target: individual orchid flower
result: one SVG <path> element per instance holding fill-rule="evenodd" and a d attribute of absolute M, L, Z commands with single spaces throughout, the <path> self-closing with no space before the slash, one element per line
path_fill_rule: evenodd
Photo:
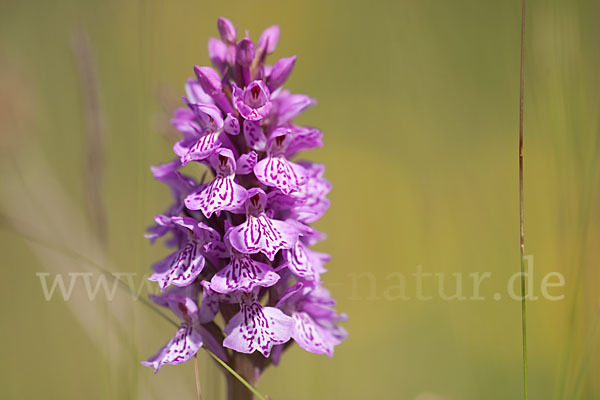
<path fill-rule="evenodd" d="M 237 44 L 236 49 L 235 57 L 236 67 L 235 73 L 238 81 L 243 82 L 244 86 L 251 82 L 250 72 L 250 68 L 253 61 L 255 57 L 255 51 L 254 44 L 249 38 L 244 38 Z"/>
<path fill-rule="evenodd" d="M 241 253 L 234 249 L 226 236 L 226 240 L 230 261 L 225 267 L 220 270 L 212 277 L 210 286 L 212 290 L 221 293 L 243 292 L 248 293 L 252 292 L 256 287 L 270 287 L 277 283 L 280 277 L 270 265 L 254 260 L 251 255 L 247 254 Z"/>
<path fill-rule="evenodd" d="M 293 274 L 301 278 L 318 281 L 321 274 L 325 272 L 324 263 L 330 260 L 329 255 L 311 250 L 299 239 L 292 248 L 283 252 L 283 258 L 286 262 L 288 267 Z"/>
<path fill-rule="evenodd" d="M 288 158 L 292 157 L 301 151 L 315 149 L 323 146 L 322 138 L 323 134 L 319 129 L 312 127 L 308 127 L 292 125 L 290 126 L 291 134 L 291 139 L 286 149 L 285 154 Z"/>
<path fill-rule="evenodd" d="M 282 126 L 288 124 L 293 119 L 310 107 L 316 104 L 316 100 L 305 95 L 301 94 L 292 94 L 287 90 L 283 90 L 276 93 L 278 95 L 271 97 L 272 107 L 271 117 L 275 120 L 275 125 Z"/>
<path fill-rule="evenodd" d="M 219 148 L 210 156 L 210 164 L 216 172 L 215 179 L 211 182 L 204 185 L 196 192 L 189 195 L 185 200 L 186 207 L 191 210 L 201 210 L 204 215 L 209 219 L 214 212 L 218 216 L 222 211 L 241 212 L 245 212 L 243 210 L 239 211 L 246 201 L 247 195 L 245 188 L 235 182 L 236 163 L 232 151 L 226 148 Z"/>
<path fill-rule="evenodd" d="M 289 161 L 285 156 L 286 149 L 291 140 L 291 130 L 286 128 L 279 128 L 272 132 L 268 142 L 268 150 L 267 157 L 257 163 L 254 168 L 254 172 L 258 180 L 262 183 L 268 186 L 275 187 L 287 195 L 306 183 L 308 179 L 308 172 L 300 165 Z"/>
<path fill-rule="evenodd" d="M 291 335 L 301 348 L 307 351 L 318 354 L 326 354 L 331 357 L 334 351 L 334 347 L 342 342 L 347 336 L 347 332 L 337 324 L 341 321 L 346 320 L 347 316 L 337 314 L 333 308 L 336 303 L 330 296 L 328 291 L 320 286 L 313 286 L 302 283 L 298 283 L 290 288 L 282 297 L 276 306 L 291 314 L 294 321 L 294 327 Z"/>
<path fill-rule="evenodd" d="M 180 173 L 177 169 L 181 166 L 179 158 L 168 163 L 157 166 L 151 168 L 152 173 L 157 180 L 169 186 L 174 202 L 163 214 L 167 216 L 177 216 L 184 210 L 184 199 L 193 189 L 197 185 L 194 179 Z M 153 242 L 158 238 L 163 236 L 169 231 L 169 227 L 161 224 L 156 224 L 148 229 L 148 233 L 144 236 Z"/>
<path fill-rule="evenodd" d="M 195 302 L 189 297 L 184 297 L 176 295 L 171 295 L 159 296 L 151 295 L 151 299 L 159 305 L 167 307 L 180 318 L 181 323 L 173 338 L 154 355 L 141 364 L 153 368 L 156 374 L 164 364 L 172 364 L 176 365 L 187 361 L 194 357 L 198 350 L 203 344 L 203 336 L 201 332 L 204 331 L 197 322 L 198 308 Z"/>
<path fill-rule="evenodd" d="M 293 330 L 294 320 L 275 307 L 263 307 L 256 299 L 254 294 L 242 295 L 242 300 L 240 304 L 241 309 L 228 323 L 224 331 L 226 335 L 223 345 L 241 353 L 252 353 L 257 350 L 267 358 L 270 354 L 271 350 L 273 346 L 282 344 L 290 340 Z"/>
<path fill-rule="evenodd" d="M 280 30 L 279 26 L 273 25 L 264 30 L 260 36 L 258 40 L 258 48 L 259 52 L 266 54 L 270 54 L 274 52 L 277 46 L 279 40 Z"/>
<path fill-rule="evenodd" d="M 301 161 L 297 163 L 302 166 L 307 172 L 308 176 L 308 181 L 294 192 L 289 195 L 297 200 L 292 206 L 290 218 L 294 218 L 299 221 L 305 223 L 311 223 L 316 221 L 326 212 L 329 207 L 330 203 L 326 196 L 331 191 L 331 185 L 328 180 L 323 177 L 324 169 L 324 165 Z"/>
<path fill-rule="evenodd" d="M 272 261 L 276 253 L 281 249 L 287 249 L 292 248 L 298 239 L 299 233 L 295 227 L 286 222 L 269 218 L 265 212 L 266 200 L 266 193 L 261 189 L 257 188 L 248 189 L 248 199 L 246 202 L 246 212 L 247 218 L 245 222 L 232 228 L 227 234 L 233 248 L 242 253 L 250 254 L 263 253 L 268 259 Z"/>
<path fill-rule="evenodd" d="M 249 83 L 244 90 L 240 88 L 234 83 L 232 84 L 233 90 L 233 97 L 232 99 L 234 107 L 238 110 L 240 114 L 244 119 L 252 121 L 259 121 L 265 118 L 269 115 L 272 106 L 270 98 L 270 92 L 265 83 L 261 80 L 256 80 Z"/>
<path fill-rule="evenodd" d="M 220 110 L 216 105 L 205 103 L 193 103 L 184 97 L 184 100 L 194 115 L 193 124 L 189 125 L 191 129 L 183 140 L 176 143 L 174 147 L 175 153 L 180 156 L 182 165 L 184 165 L 191 161 L 198 161 L 203 160 L 210 156 L 214 151 L 222 145 L 225 139 L 221 134 L 224 132 L 233 135 L 239 134 L 239 123 L 235 117 L 228 113 L 224 121 Z"/>
<path fill-rule="evenodd" d="M 170 285 L 182 287 L 190 285 L 198 276 L 202 271 L 205 265 L 205 260 L 203 246 L 212 241 L 216 241 L 220 239 L 219 234 L 213 229 L 191 217 L 173 217 L 169 218 L 162 216 L 157 216 L 156 220 L 158 224 L 162 224 L 169 227 L 176 232 L 181 233 L 183 232 L 187 234 L 187 239 L 180 249 L 168 256 L 160 263 L 156 266 L 154 274 L 148 280 L 157 281 L 162 292 Z"/>
<path fill-rule="evenodd" d="M 219 17 L 217 23 L 218 30 L 223 42 L 230 44 L 236 44 L 236 29 L 233 23 L 229 20 L 225 18 Z"/>
<path fill-rule="evenodd" d="M 291 73 L 296 61 L 296 55 L 291 57 L 283 58 L 277 61 L 272 67 L 269 72 L 267 79 L 267 84 L 268 88 L 272 93 L 283 85 L 288 78 Z"/>
<path fill-rule="evenodd" d="M 234 111 L 231 104 L 223 91 L 223 88 L 221 80 L 217 72 L 213 69 L 209 67 L 200 67 L 196 66 L 194 70 L 199 83 L 203 91 L 211 97 L 216 105 L 226 113 L 233 113 Z"/>

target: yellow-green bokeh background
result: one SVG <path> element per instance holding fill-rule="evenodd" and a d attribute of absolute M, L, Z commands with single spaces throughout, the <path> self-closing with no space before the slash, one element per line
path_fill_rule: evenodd
<path fill-rule="evenodd" d="M 139 364 L 169 338 L 174 329 L 138 302 L 121 293 L 114 302 L 45 300 L 35 272 L 89 271 L 84 261 L 57 254 L 57 248 L 75 250 L 97 260 L 112 271 L 147 273 L 152 262 L 166 253 L 161 245 L 150 247 L 141 234 L 170 201 L 166 188 L 153 181 L 147 167 L 171 158 L 168 118 L 194 65 L 207 65 L 206 40 L 216 34 L 216 18 L 223 14 L 255 38 L 264 27 L 277 22 L 283 30 L 276 56 L 299 56 L 288 87 L 318 98 L 318 106 L 302 115 L 301 122 L 322 128 L 326 146 L 306 155 L 327 165 L 327 176 L 334 184 L 331 209 L 317 226 L 329 235 L 319 248 L 334 255 L 324 279 L 350 319 L 345 325 L 351 335 L 331 359 L 292 348 L 278 367 L 267 372 L 258 389 L 276 399 L 522 399 L 520 303 L 506 298 L 506 281 L 519 269 L 517 160 L 520 2 L 463 0 L 335 1 L 4 1 L 0 2 L 0 157 L 2 229 L 0 236 L 2 260 L 0 397 L 5 399 L 194 398 L 193 364 L 165 368 L 157 375 Z M 598 147 L 600 92 L 600 3 L 593 0 L 533 0 L 528 3 L 526 52 L 525 145 L 526 253 L 534 255 L 536 296 L 543 275 L 556 270 L 565 275 L 564 300 L 529 302 L 530 399 L 573 398 L 581 374 L 581 399 L 600 399 L 598 336 L 587 339 L 597 317 L 600 286 L 597 246 L 600 235 Z M 71 41 L 78 31 L 89 35 L 97 71 L 106 136 L 102 192 L 108 228 L 107 252 L 99 252 L 87 206 L 84 178 L 87 159 L 83 95 Z M 391 273 L 412 274 L 420 264 L 427 272 L 463 273 L 468 295 L 468 272 L 493 273 L 481 288 L 486 301 L 394 301 L 384 296 Z M 199 361 L 205 399 L 224 398 L 221 373 L 203 352 Z M 368 279 L 361 279 L 355 294 L 350 276 L 365 271 L 373 275 L 377 295 L 372 298 Z M 408 295 L 415 294 L 414 282 L 408 280 Z M 491 298 L 496 291 L 505 295 L 499 302 Z M 424 291 L 436 292 L 429 282 Z"/>

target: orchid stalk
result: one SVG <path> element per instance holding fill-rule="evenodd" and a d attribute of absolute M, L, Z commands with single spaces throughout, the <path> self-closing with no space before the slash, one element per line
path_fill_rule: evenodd
<path fill-rule="evenodd" d="M 325 236 L 310 225 L 321 217 L 330 205 L 327 196 L 332 186 L 324 177 L 324 165 L 303 161 L 293 161 L 299 152 L 322 146 L 322 132 L 315 128 L 295 125 L 293 119 L 316 102 L 304 94 L 293 94 L 282 88 L 295 64 L 296 56 L 283 58 L 268 66 L 266 59 L 276 48 L 279 38 L 279 26 L 266 28 L 255 45 L 247 36 L 239 39 L 235 26 L 226 18 L 218 18 L 219 39 L 211 38 L 208 43 L 209 56 L 216 70 L 210 67 L 194 67 L 195 77 L 188 80 L 185 86 L 184 107 L 175 110 L 172 122 L 183 136 L 173 147 L 176 159 L 151 169 L 155 178 L 169 186 L 175 201 L 166 211 L 156 217 L 146 236 L 153 241 L 167 235 L 166 244 L 174 248 L 172 253 L 154 265 L 154 273 L 149 279 L 158 283 L 162 294 L 150 296 L 155 303 L 170 310 L 181 321 L 174 337 L 152 357 L 143 363 L 158 372 L 164 364 L 180 364 L 191 360 L 201 348 L 208 350 L 248 383 L 254 385 L 268 366 L 279 364 L 282 354 L 294 342 L 306 351 L 332 356 L 335 348 L 348 334 L 338 323 L 347 317 L 334 311 L 335 301 L 321 283 L 329 255 L 310 249 Z M 185 175 L 181 168 L 189 163 L 203 163 L 213 176 L 206 182 L 199 182 L 196 177 Z M 228 379 L 229 399 L 252 399 L 252 391 L 235 379 Z"/>

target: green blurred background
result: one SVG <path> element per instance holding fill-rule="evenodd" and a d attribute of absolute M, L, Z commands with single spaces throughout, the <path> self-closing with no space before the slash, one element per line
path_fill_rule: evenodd
<path fill-rule="evenodd" d="M 173 327 L 121 290 L 112 301 L 89 301 L 79 285 L 70 301 L 45 301 L 37 272 L 59 273 L 95 271 L 89 260 L 111 271 L 144 274 L 166 251 L 162 245 L 152 246 L 141 236 L 155 214 L 163 211 L 170 202 L 167 188 L 153 181 L 147 167 L 170 160 L 174 133 L 167 122 L 195 65 L 207 65 L 206 40 L 217 35 L 216 17 L 226 16 L 256 39 L 264 27 L 279 23 L 282 33 L 276 56 L 299 56 L 288 88 L 317 97 L 319 103 L 299 120 L 323 129 L 326 146 L 305 156 L 325 164 L 333 187 L 330 212 L 316 225 L 329 236 L 319 247 L 334 257 L 324 278 L 350 320 L 344 325 L 351 334 L 331 359 L 292 348 L 277 368 L 268 370 L 258 389 L 276 399 L 407 399 L 411 400 L 522 399 L 520 303 L 506 296 L 508 278 L 519 269 L 517 157 L 519 71 L 520 1 L 459 0 L 335 1 L 0 1 L 0 191 L 2 272 L 0 398 L 194 399 L 193 363 L 165 368 L 157 375 L 139 364 L 172 336 Z M 600 399 L 600 350 L 596 333 L 600 290 L 597 244 L 600 237 L 599 177 L 600 36 L 599 1 L 528 1 L 526 54 L 525 131 L 526 253 L 534 256 L 534 288 L 539 300 L 529 302 L 530 399 Z M 465 295 L 471 295 L 469 272 L 493 274 L 481 285 L 485 301 L 417 301 L 412 276 L 418 266 L 431 273 L 463 273 Z M 204 399 L 225 398 L 221 372 L 203 351 L 199 360 Z M 541 277 L 554 270 L 564 274 L 566 285 L 550 293 L 566 295 L 562 301 L 549 301 L 540 296 Z M 393 273 L 406 275 L 408 300 L 392 299 L 386 289 L 396 284 Z M 424 293 L 437 294 L 436 280 L 428 279 Z"/>

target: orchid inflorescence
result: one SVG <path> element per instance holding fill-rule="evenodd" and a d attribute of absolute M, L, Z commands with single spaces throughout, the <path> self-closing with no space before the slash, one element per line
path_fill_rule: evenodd
<path fill-rule="evenodd" d="M 323 286 L 320 278 L 329 255 L 309 249 L 325 236 L 309 225 L 319 219 L 330 205 L 326 196 L 332 186 L 323 176 L 325 166 L 307 161 L 289 161 L 300 151 L 322 146 L 322 132 L 315 128 L 295 125 L 291 120 L 316 102 L 313 98 L 281 89 L 295 65 L 296 56 L 283 58 L 271 65 L 265 64 L 265 58 L 275 50 L 279 37 L 279 28 L 273 25 L 262 33 L 256 45 L 247 37 L 237 40 L 236 28 L 228 19 L 220 18 L 217 25 L 222 40 L 211 38 L 208 43 L 209 56 L 215 67 L 194 67 L 196 78 L 186 82 L 185 107 L 175 110 L 172 123 L 184 137 L 172 147 L 177 158 L 170 163 L 151 168 L 155 178 L 170 187 L 175 202 L 164 213 L 155 217 L 156 224 L 145 235 L 153 241 L 169 233 L 168 245 L 176 250 L 156 264 L 150 280 L 158 282 L 162 295 L 150 295 L 155 304 L 169 308 L 181 321 L 175 336 L 144 364 L 158 370 L 165 364 L 178 364 L 191 360 L 202 345 L 225 362 L 234 365 L 233 359 L 240 354 L 259 352 L 262 356 L 252 358 L 254 371 L 261 371 L 270 363 L 277 364 L 283 351 L 294 341 L 302 348 L 313 353 L 332 355 L 334 349 L 348 334 L 337 324 L 346 318 L 333 310 L 335 302 Z M 188 163 L 202 163 L 212 175 L 212 181 L 199 182 L 179 170 Z"/>

